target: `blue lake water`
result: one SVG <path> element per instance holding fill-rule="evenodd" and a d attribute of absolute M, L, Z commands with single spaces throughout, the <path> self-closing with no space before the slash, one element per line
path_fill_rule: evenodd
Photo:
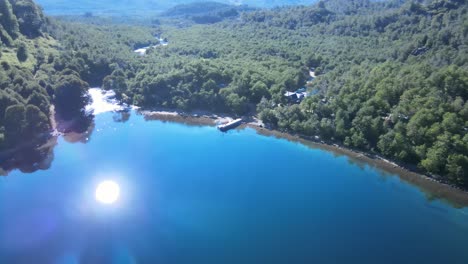
<path fill-rule="evenodd" d="M 95 263 L 178 263 L 212 264 L 227 263 L 468 263 L 468 208 L 455 208 L 445 202 L 430 199 L 416 187 L 368 166 L 359 166 L 345 157 L 285 140 L 262 136 L 250 129 L 222 134 L 213 127 L 197 127 L 157 121 L 145 121 L 143 117 L 133 113 L 127 122 L 115 122 L 113 112 L 96 115 L 94 129 L 86 143 L 70 143 L 59 137 L 50 168 L 32 173 L 12 172 L 6 177 L 0 177 L 0 263 L 49 263 L 56 264 Z M 96 185 L 105 180 L 112 180 L 120 185 L 120 199 L 113 205 L 100 204 L 95 198 Z"/>

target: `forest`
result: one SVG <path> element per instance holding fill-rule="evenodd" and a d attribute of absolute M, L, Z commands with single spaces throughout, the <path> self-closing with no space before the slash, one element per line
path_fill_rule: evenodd
<path fill-rule="evenodd" d="M 48 138 L 52 129 L 52 118 L 67 120 L 75 119 L 84 114 L 83 108 L 88 102 L 87 90 L 88 84 L 82 80 L 78 73 L 66 65 L 60 65 L 61 53 L 58 42 L 48 34 L 46 29 L 50 23 L 49 19 L 44 16 L 40 8 L 30 0 L 0 0 L 0 119 L 0 150 L 10 149 L 43 141 Z M 55 105 L 55 110 L 51 111 L 51 104 Z"/>
<path fill-rule="evenodd" d="M 210 24 L 220 22 L 226 19 L 233 18 L 237 18 L 241 12 L 246 12 L 251 11 L 256 9 L 243 5 L 237 6 L 225 4 L 217 2 L 193 2 L 195 3 L 184 4 L 175 6 L 166 11 L 161 14 L 162 17 L 177 18 L 181 18 L 184 20 L 189 20 L 194 23 L 201 24 Z"/>
<path fill-rule="evenodd" d="M 50 105 L 54 105 L 58 115 L 65 119 L 72 119 L 83 114 L 83 106 L 87 103 L 86 90 L 90 85 L 114 90 L 123 101 L 146 108 L 162 107 L 184 110 L 204 110 L 241 116 L 257 116 L 273 129 L 310 137 L 379 155 L 400 163 L 413 166 L 441 180 L 468 189 L 468 8 L 465 0 L 379 1 L 355 0 L 351 1 L 337 0 L 320 1 L 310 6 L 296 6 L 243 11 L 205 23 L 193 23 L 193 17 L 157 17 L 132 23 L 111 19 L 83 16 L 64 19 L 48 18 L 29 0 L 0 0 L 1 17 L 2 67 L 0 74 L 0 127 L 1 148 L 14 146 L 34 132 L 50 130 Z M 306 87 L 309 96 L 299 103 L 291 102 L 284 94 Z M 134 49 L 154 45 L 142 56 L 135 54 Z M 170 45 L 158 47 L 159 37 L 166 38 Z M 318 77 L 310 81 L 309 72 L 312 68 Z"/>

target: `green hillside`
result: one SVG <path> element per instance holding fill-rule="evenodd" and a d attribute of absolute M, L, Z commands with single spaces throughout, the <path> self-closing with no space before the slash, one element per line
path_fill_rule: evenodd
<path fill-rule="evenodd" d="M 165 18 L 179 19 L 183 19 L 191 21 L 195 23 L 202 24 L 208 24 L 220 22 L 226 19 L 235 19 L 239 17 L 242 12 L 254 11 L 254 9 L 244 5 L 240 6 L 229 5 L 216 2 L 195 2 L 193 3 L 178 5 L 160 14 Z"/>
<path fill-rule="evenodd" d="M 468 40 L 467 6 L 465 0 L 401 1 L 350 1 L 330 0 L 308 7 L 292 7 L 243 13 L 239 20 L 209 25 L 197 25 L 181 29 L 163 25 L 160 31 L 171 41 L 168 47 L 151 49 L 143 58 L 136 57 L 129 46 L 121 40 L 126 35 L 124 27 L 108 25 L 94 26 L 78 24 L 80 35 L 61 33 L 67 47 L 81 52 L 80 56 L 95 57 L 112 65 L 113 69 L 104 79 L 104 87 L 116 90 L 127 102 L 146 107 L 160 106 L 186 110 L 195 109 L 242 114 L 257 114 L 265 123 L 274 128 L 311 137 L 380 155 L 431 174 L 438 175 L 440 180 L 467 187 L 468 181 L 468 102 Z M 284 94 L 288 91 L 294 91 L 305 86 L 311 95 L 298 104 L 292 104 Z M 306 84 L 310 68 L 314 68 L 318 78 Z M 117 56 L 107 50 L 121 50 Z M 104 34 L 97 39 L 94 32 Z M 99 49 L 88 49 L 90 45 Z"/>
<path fill-rule="evenodd" d="M 0 151 L 29 145 L 35 142 L 46 140 L 52 128 L 50 107 L 52 101 L 56 104 L 58 113 L 64 118 L 70 118 L 77 116 L 76 111 L 80 112 L 83 104 L 73 105 L 73 101 L 80 101 L 86 91 L 87 84 L 78 79 L 78 84 L 73 82 L 74 71 L 63 72 L 56 60 L 60 57 L 61 52 L 59 43 L 46 32 L 51 23 L 44 16 L 40 8 L 30 0 L 0 0 L 0 135 Z M 72 99 L 68 93 L 72 90 L 80 91 L 74 94 Z M 65 107 L 60 107 L 60 103 L 66 101 Z"/>

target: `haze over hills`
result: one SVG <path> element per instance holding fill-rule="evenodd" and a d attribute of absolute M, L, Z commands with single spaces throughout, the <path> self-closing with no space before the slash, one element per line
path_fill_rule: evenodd
<path fill-rule="evenodd" d="M 247 8 L 244 6 L 235 6 L 227 4 L 211 1 L 207 1 L 205 2 L 195 2 L 186 4 L 178 5 L 167 10 L 162 13 L 163 16 L 168 16 L 173 17 L 189 15 L 198 15 L 229 10 L 232 9 L 236 10 L 237 9 L 242 10 Z"/>
<path fill-rule="evenodd" d="M 105 0 L 100 1 L 84 0 L 69 1 L 61 0 L 37 0 L 37 3 L 43 7 L 45 12 L 50 15 L 77 15 L 90 12 L 100 15 L 149 15 L 158 13 L 164 11 L 177 5 L 192 3 L 198 0 L 113 0 L 115 1 Z M 217 2 L 234 5 L 248 5 L 254 7 L 271 7 L 287 5 L 309 5 L 317 1 L 315 0 L 218 0 Z"/>
<path fill-rule="evenodd" d="M 227 19 L 233 19 L 238 18 L 242 12 L 247 12 L 256 10 L 257 9 L 244 5 L 240 5 L 236 6 L 212 1 L 207 1 L 205 2 L 195 2 L 186 4 L 178 5 L 167 10 L 161 13 L 160 16 L 166 18 L 178 19 L 182 19 L 193 23 L 202 24 L 206 24 L 217 23 Z"/>

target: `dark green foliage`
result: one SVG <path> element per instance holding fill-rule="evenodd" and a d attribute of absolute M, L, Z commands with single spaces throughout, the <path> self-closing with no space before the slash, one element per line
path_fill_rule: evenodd
<path fill-rule="evenodd" d="M 468 121 L 464 107 L 467 101 L 468 84 L 466 80 L 468 76 L 467 65 L 466 46 L 459 44 L 467 41 L 466 33 L 460 23 L 467 11 L 466 6 L 460 5 L 454 1 L 439 1 L 426 5 L 412 3 L 379 15 L 360 9 L 361 17 L 348 16 L 354 12 L 344 11 L 346 16 L 332 18 L 337 21 L 327 26 L 316 25 L 323 31 L 333 34 L 334 29 L 344 40 L 346 35 L 367 39 L 376 43 L 364 49 L 367 53 L 365 58 L 359 60 L 359 45 L 349 48 L 356 39 L 347 41 L 347 54 L 340 54 L 340 50 L 335 50 L 335 58 L 326 59 L 326 53 L 321 52 L 321 65 L 327 65 L 330 71 L 316 82 L 316 87 L 327 87 L 319 95 L 309 98 L 301 104 L 300 115 L 296 106 L 285 108 L 263 108 L 259 115 L 265 122 L 285 129 L 309 135 L 318 135 L 324 138 L 338 140 L 351 147 L 374 151 L 398 161 L 416 164 L 425 171 L 444 176 L 444 180 L 466 187 L 468 176 L 465 163 L 468 157 L 467 139 Z M 419 40 L 412 46 L 408 46 L 409 53 L 402 53 L 398 48 L 392 51 L 393 44 L 383 45 L 387 36 L 391 39 L 398 35 L 394 42 L 403 43 L 404 38 L 408 44 L 414 39 Z M 279 27 L 296 28 L 301 19 L 294 19 L 294 27 L 275 21 L 279 17 L 274 16 L 262 20 Z M 415 49 L 428 51 L 420 59 L 411 56 L 421 56 Z M 319 66 L 311 59 L 307 58 L 307 65 L 315 67 Z M 374 25 L 365 25 L 364 19 L 377 21 Z M 427 13 L 437 13 L 439 17 L 427 18 Z M 378 63 L 391 58 L 395 61 L 384 64 Z M 258 17 L 260 13 L 251 13 L 252 18 Z M 323 50 L 320 46 L 315 44 L 315 50 Z M 332 37 L 325 37 L 325 44 L 327 39 L 338 41 Z M 353 24 L 347 24 L 353 20 Z"/>
<path fill-rule="evenodd" d="M 225 9 L 232 7 L 230 5 L 217 2 L 192 2 L 194 3 L 183 4 L 173 7 L 163 13 L 163 16 L 179 16 L 198 15 L 212 12 Z"/>
<path fill-rule="evenodd" d="M 3 27 L 0 23 L 0 44 L 4 44 L 6 46 L 12 46 L 13 44 L 13 40 L 12 38 L 8 33 Z"/>
<path fill-rule="evenodd" d="M 37 107 L 33 105 L 29 105 L 25 106 L 21 104 L 15 104 L 6 108 L 3 122 L 2 122 L 5 132 L 4 137 L 7 147 L 11 147 L 19 145 L 22 143 L 28 143 L 25 139 L 31 140 L 38 136 L 44 135 L 44 134 L 49 132 L 50 127 L 48 117 Z"/>
<path fill-rule="evenodd" d="M 103 81 L 103 89 L 107 90 L 111 90 L 115 91 L 118 97 L 118 99 L 122 99 L 121 95 L 126 92 L 128 88 L 127 86 L 126 79 L 127 79 L 123 71 L 121 70 L 116 70 L 110 75 L 105 77 Z"/>
<path fill-rule="evenodd" d="M 41 34 L 40 30 L 44 23 L 44 17 L 39 7 L 31 0 L 0 0 L 0 42 L 5 44 L 7 46 L 12 46 L 14 39 L 21 35 L 31 38 L 39 36 Z"/>
<path fill-rule="evenodd" d="M 23 134 L 23 138 L 31 138 L 36 135 L 40 135 L 49 132 L 49 119 L 37 106 L 33 105 L 27 105 L 25 112 L 25 125 Z"/>
<path fill-rule="evenodd" d="M 239 96 L 237 93 L 225 92 L 227 93 L 221 93 L 221 94 L 225 101 L 228 108 L 235 113 L 240 115 L 245 114 L 248 110 L 247 102 L 247 98 Z M 224 90 L 222 91 L 226 91 L 228 90 Z"/>
<path fill-rule="evenodd" d="M 62 52 L 57 57 L 51 53 L 53 47 L 44 46 L 43 42 L 53 43 L 47 36 L 43 37 L 43 30 L 54 27 L 43 15 L 41 9 L 30 0 L 0 0 L 0 38 L 7 48 L 6 52 L 11 53 L 15 51 L 11 48 L 14 40 L 17 44 L 16 53 L 19 62 L 25 62 L 19 66 L 7 58 L 1 62 L 0 79 L 0 151 L 21 147 L 25 147 L 42 142 L 47 139 L 51 126 L 49 120 L 52 97 L 57 92 L 54 101 L 63 116 L 68 119 L 80 116 L 87 101 L 86 92 L 87 84 L 80 80 L 85 77 L 93 79 L 93 74 L 88 71 L 93 70 L 99 74 L 106 74 L 110 72 L 108 63 L 97 61 L 89 66 L 81 59 L 70 60 L 66 53 Z M 73 69 L 78 69 L 83 76 L 77 76 Z M 103 64 L 104 71 L 98 67 Z M 31 66 L 30 61 L 36 62 Z M 49 54 L 44 53 L 45 49 Z M 59 54 L 56 50 L 54 54 Z"/>
<path fill-rule="evenodd" d="M 193 3 L 178 5 L 170 9 L 163 13 L 163 17 L 167 17 L 183 19 L 187 19 L 199 24 L 207 24 L 216 23 L 224 20 L 230 18 L 234 18 L 238 17 L 241 12 L 249 11 L 254 9 L 244 6 L 235 6 L 221 3 L 217 2 L 195 2 Z"/>
<path fill-rule="evenodd" d="M 88 84 L 85 82 L 83 82 L 75 73 L 66 74 L 61 76 L 56 85 L 54 90 L 55 96 L 55 101 L 56 112 L 60 118 L 65 120 L 69 120 L 81 115 L 84 110 L 84 108 L 89 102 L 89 97 L 87 93 Z"/>
<path fill-rule="evenodd" d="M 30 140 L 34 140 L 36 137 L 45 135 L 50 130 L 49 113 L 50 104 L 46 90 L 38 85 L 33 78 L 32 74 L 25 69 L 19 70 L 15 68 L 11 68 L 4 74 L 0 74 L 0 129 L 5 131 L 0 133 L 4 136 L 0 145 L 0 151 L 4 148 L 12 148 L 19 146 L 23 143 L 28 144 Z"/>
<path fill-rule="evenodd" d="M 31 0 L 13 0 L 13 11 L 18 21 L 20 32 L 24 35 L 31 38 L 39 36 L 42 32 L 40 30 L 44 23 L 44 17 L 39 7 Z"/>
<path fill-rule="evenodd" d="M 18 22 L 16 17 L 13 13 L 13 9 L 11 4 L 9 0 L 0 0 L 0 30 L 1 34 L 0 35 L 2 42 L 6 43 L 6 41 L 13 39 L 14 39 L 18 36 L 19 32 L 19 27 Z"/>
<path fill-rule="evenodd" d="M 6 108 L 5 112 L 3 125 L 5 129 L 5 137 L 9 144 L 14 145 L 19 143 L 22 139 L 23 132 L 26 125 L 25 120 L 25 109 L 24 105 L 16 104 L 17 105 L 12 105 Z"/>
<path fill-rule="evenodd" d="M 279 12 L 276 10 L 265 10 L 256 12 L 248 13 L 244 13 L 242 17 L 243 22 L 248 23 L 256 22 L 267 23 L 271 26 L 282 27 L 289 29 L 296 29 L 296 28 L 313 26 L 319 23 L 329 22 L 333 20 L 335 16 L 335 14 L 327 9 L 319 6 L 313 6 L 311 7 L 291 7 L 284 9 Z"/>
<path fill-rule="evenodd" d="M 37 106 L 41 112 L 47 115 L 49 114 L 50 102 L 46 95 L 37 91 L 33 91 L 33 93 L 28 97 L 27 104 Z"/>
<path fill-rule="evenodd" d="M 17 57 L 20 62 L 23 62 L 27 60 L 28 58 L 28 53 L 26 45 L 22 42 L 20 42 L 17 49 Z"/>
<path fill-rule="evenodd" d="M 4 121 L 6 108 L 12 105 L 15 105 L 21 103 L 11 95 L 7 93 L 11 91 L 12 90 L 8 90 L 8 92 L 6 92 L 2 90 L 0 90 L 0 105 L 3 107 L 0 107 L 0 124 L 4 124 Z"/>

